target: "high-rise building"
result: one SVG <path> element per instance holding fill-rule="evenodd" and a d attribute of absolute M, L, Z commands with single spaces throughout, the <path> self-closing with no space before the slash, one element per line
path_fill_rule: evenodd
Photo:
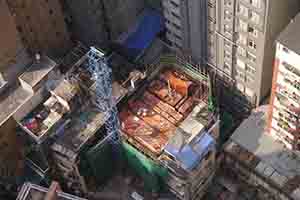
<path fill-rule="evenodd" d="M 299 1 L 295 0 L 278 1 L 276 0 L 223 0 L 191 1 L 165 0 L 163 5 L 167 25 L 167 38 L 171 41 L 173 45 L 187 52 L 199 63 L 206 63 L 211 67 L 217 70 L 224 81 L 233 82 L 237 90 L 244 96 L 254 105 L 258 105 L 269 93 L 271 87 L 272 77 L 272 65 L 275 52 L 274 42 L 277 36 L 284 27 L 296 14 L 299 8 Z"/>
<path fill-rule="evenodd" d="M 276 49 L 276 55 L 274 65 L 273 81 L 272 85 L 271 106 L 269 114 L 269 131 L 272 136 L 286 145 L 290 149 L 300 150 L 299 118 L 300 108 L 299 100 L 300 98 L 300 43 L 299 39 L 300 31 L 300 13 L 295 18 L 280 35 L 277 40 Z"/>
<path fill-rule="evenodd" d="M 206 37 L 207 33 L 206 22 L 207 22 L 206 13 L 207 1 L 191 0 L 163 0 L 162 3 L 164 16 L 166 19 L 166 27 L 167 31 L 166 36 L 169 41 L 173 47 L 177 50 L 185 52 L 191 54 L 195 61 L 203 63 L 203 59 L 206 57 L 207 47 L 207 42 Z"/>
<path fill-rule="evenodd" d="M 30 52 L 34 54 L 38 52 L 57 57 L 63 56 L 71 47 L 71 43 L 64 19 L 64 16 L 59 0 L 51 0 L 39 1 L 37 2 L 33 0 L 26 1 L 24 0 L 16 0 L 14 1 L 7 1 L 11 13 L 14 18 L 19 32 L 23 41 L 30 51 Z"/>

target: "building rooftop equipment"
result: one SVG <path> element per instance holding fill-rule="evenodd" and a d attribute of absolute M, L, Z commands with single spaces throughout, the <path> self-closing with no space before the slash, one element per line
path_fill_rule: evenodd
<path fill-rule="evenodd" d="M 49 189 L 44 187 L 39 186 L 34 184 L 29 183 L 25 183 L 22 187 L 18 195 L 17 200 L 58 200 L 56 199 L 63 200 L 88 200 L 86 199 L 80 198 L 76 196 L 61 192 L 59 185 L 56 183 L 52 183 L 52 184 Z"/>
<path fill-rule="evenodd" d="M 278 43 L 279 42 L 293 51 L 298 54 L 300 54 L 300 46 L 299 37 L 298 37 L 300 33 L 300 12 L 294 19 L 293 18 L 289 24 L 279 36 L 277 39 Z"/>
<path fill-rule="evenodd" d="M 268 106 L 263 106 L 254 111 L 252 115 L 242 123 L 238 129 L 234 133 L 225 147 L 225 152 L 246 165 L 253 171 L 262 177 L 276 189 L 283 192 L 289 196 L 290 194 L 295 200 L 300 198 L 299 194 L 300 188 L 299 189 L 300 179 L 299 180 L 300 172 L 300 156 L 298 153 L 291 151 L 284 147 L 284 145 L 273 139 L 266 131 L 266 122 Z"/>

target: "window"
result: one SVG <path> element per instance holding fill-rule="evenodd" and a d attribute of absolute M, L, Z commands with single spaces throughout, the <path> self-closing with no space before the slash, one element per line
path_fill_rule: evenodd
<path fill-rule="evenodd" d="M 238 37 L 238 43 L 244 45 L 248 44 L 247 43 L 247 37 L 245 35 L 239 34 Z"/>
<path fill-rule="evenodd" d="M 282 48 L 282 49 L 284 52 L 289 54 L 289 49 L 288 49 L 285 47 Z"/>
<path fill-rule="evenodd" d="M 171 3 L 173 7 L 178 8 L 180 6 L 178 4 L 173 1 L 170 1 L 170 3 Z"/>
<path fill-rule="evenodd" d="M 255 69 L 255 68 L 249 65 L 246 65 L 246 72 L 251 73 L 249 74 L 255 75 L 256 70 Z"/>
<path fill-rule="evenodd" d="M 231 59 L 232 57 L 230 52 L 228 51 L 224 51 L 224 57 L 228 59 Z"/>
<path fill-rule="evenodd" d="M 232 19 L 232 15 L 230 11 L 229 10 L 225 10 L 224 12 L 224 16 L 225 20 L 231 20 Z"/>
<path fill-rule="evenodd" d="M 239 29 L 244 32 L 248 32 L 247 31 L 248 24 L 241 20 L 239 20 Z"/>
<path fill-rule="evenodd" d="M 238 47 L 237 50 L 238 55 L 245 57 L 246 57 L 246 50 L 244 48 L 240 47 Z"/>
<path fill-rule="evenodd" d="M 240 80 L 244 81 L 245 80 L 245 76 L 244 72 L 240 71 L 237 71 L 237 78 Z"/>
<path fill-rule="evenodd" d="M 231 6 L 232 4 L 232 0 L 224 0 L 224 5 Z"/>
<path fill-rule="evenodd" d="M 256 13 L 252 11 L 249 13 L 249 16 L 250 20 L 256 24 L 260 24 L 260 16 Z"/>
<path fill-rule="evenodd" d="M 254 28 L 250 26 L 248 26 L 248 33 L 252 36 L 254 37 L 258 37 L 258 31 Z"/>
<path fill-rule="evenodd" d="M 224 63 L 224 70 L 228 72 L 230 71 L 230 64 L 226 63 Z"/>
<path fill-rule="evenodd" d="M 174 23 L 173 22 L 173 26 L 178 30 L 181 30 L 181 27 L 178 25 Z"/>
<path fill-rule="evenodd" d="M 253 40 L 249 39 L 248 42 L 248 47 L 252 49 L 256 50 L 257 47 L 255 42 Z"/>
<path fill-rule="evenodd" d="M 248 8 L 240 4 L 238 6 L 238 13 L 242 15 L 243 15 L 243 16 L 248 18 L 249 14 Z"/>
<path fill-rule="evenodd" d="M 225 39 L 224 40 L 224 46 L 227 48 L 231 48 L 232 47 L 230 42 Z"/>
<path fill-rule="evenodd" d="M 231 34 L 231 29 L 230 25 L 226 24 L 224 26 L 224 32 L 227 33 Z"/>
<path fill-rule="evenodd" d="M 238 64 L 236 65 L 243 69 L 247 68 L 246 67 L 246 65 L 242 60 L 238 59 L 237 59 L 236 63 Z"/>
<path fill-rule="evenodd" d="M 254 6 L 255 7 L 260 8 L 261 4 L 261 0 L 250 0 L 250 4 Z"/>
<path fill-rule="evenodd" d="M 247 52 L 247 58 L 251 61 L 255 63 L 256 61 L 256 56 L 253 54 L 249 52 Z"/>
<path fill-rule="evenodd" d="M 180 17 L 176 14 L 173 12 L 171 12 L 172 16 L 173 16 L 177 19 L 180 20 Z"/>

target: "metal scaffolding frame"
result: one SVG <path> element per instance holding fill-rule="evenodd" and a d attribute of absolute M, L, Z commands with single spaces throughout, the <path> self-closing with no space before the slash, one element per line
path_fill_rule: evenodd
<path fill-rule="evenodd" d="M 121 142 L 120 129 L 120 124 L 118 116 L 118 111 L 116 105 L 116 103 L 113 98 L 112 91 L 112 71 L 109 67 L 103 53 L 92 46 L 87 54 L 88 58 L 88 70 L 92 73 L 92 77 L 95 81 L 96 85 L 95 95 L 96 99 L 95 98 L 95 103 L 97 107 L 101 112 L 105 113 L 105 117 L 106 121 L 105 125 L 110 143 L 113 145 L 114 150 L 118 150 L 120 146 Z"/>

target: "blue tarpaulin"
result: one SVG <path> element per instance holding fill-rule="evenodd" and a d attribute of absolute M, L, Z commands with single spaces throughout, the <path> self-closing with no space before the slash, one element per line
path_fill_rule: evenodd
<path fill-rule="evenodd" d="M 129 32 L 129 35 L 127 32 L 126 38 L 122 39 L 121 43 L 126 47 L 128 51 L 128 55 L 135 58 L 140 55 L 143 51 L 149 47 L 154 40 L 158 33 L 161 32 L 164 28 L 164 20 L 162 16 L 158 11 L 151 9 L 146 9 L 138 20 L 138 21 L 136 25 L 133 30 Z"/>
<path fill-rule="evenodd" d="M 207 153 L 214 148 L 215 148 L 215 142 L 213 138 L 208 133 L 204 133 L 204 134 L 199 137 L 198 137 L 193 141 L 191 143 L 185 144 L 183 142 L 181 147 L 180 147 L 175 143 L 170 143 L 165 147 L 165 151 L 172 155 L 176 160 L 180 162 L 184 170 L 190 170 L 194 169 Z"/>

